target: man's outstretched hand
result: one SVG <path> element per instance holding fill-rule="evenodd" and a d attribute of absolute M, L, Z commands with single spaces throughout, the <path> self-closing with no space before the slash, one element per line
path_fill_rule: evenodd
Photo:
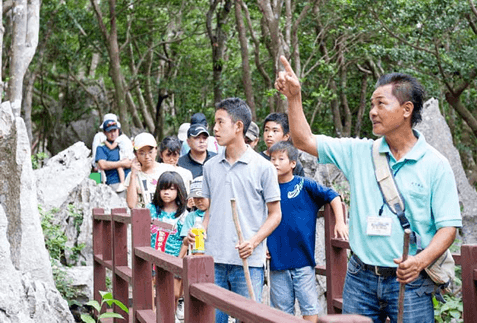
<path fill-rule="evenodd" d="M 292 99 L 300 95 L 301 91 L 301 87 L 298 79 L 287 60 L 284 56 L 280 56 L 280 60 L 286 70 L 279 72 L 278 76 L 275 82 L 275 88 L 281 93 L 285 95 L 288 99 Z"/>

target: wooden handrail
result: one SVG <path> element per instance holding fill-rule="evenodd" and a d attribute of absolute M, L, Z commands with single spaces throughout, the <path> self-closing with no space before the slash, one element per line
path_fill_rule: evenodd
<path fill-rule="evenodd" d="M 347 268 L 347 249 L 350 249 L 349 242 L 344 240 L 334 238 L 333 235 L 335 223 L 334 215 L 329 204 L 326 204 L 324 211 L 320 211 L 320 216 L 324 216 L 325 222 L 325 236 L 326 258 L 327 265 L 317 265 L 315 269 L 316 274 L 323 275 L 327 277 L 327 306 L 329 314 L 337 313 L 341 313 L 342 303 L 342 295 L 344 280 Z M 456 264 L 462 266 L 462 291 L 464 307 L 463 314 L 464 318 L 477 318 L 477 245 L 461 245 L 461 254 L 452 254 Z M 346 209 L 343 203 L 344 213 L 346 216 Z M 333 321 L 319 321 L 322 322 L 335 322 Z"/>
<path fill-rule="evenodd" d="M 151 219 L 148 209 L 133 209 L 131 216 L 127 215 L 125 209 L 113 209 L 111 215 L 105 214 L 103 209 L 94 209 L 93 213 L 94 261 L 95 281 L 94 286 L 96 295 L 99 290 L 105 290 L 105 268 L 112 268 L 113 274 L 113 294 L 115 298 L 127 305 L 128 299 L 129 285 L 132 285 L 133 299 L 133 321 L 146 323 L 161 322 L 173 322 L 175 314 L 174 297 L 174 275 L 182 276 L 184 283 L 185 315 L 185 323 L 198 323 L 213 322 L 215 318 L 215 307 L 245 322 L 307 322 L 302 319 L 277 310 L 256 302 L 224 289 L 214 284 L 214 265 L 213 258 L 209 256 L 191 256 L 181 259 L 165 254 L 150 247 L 150 231 Z M 332 318 L 320 317 L 321 322 L 371 322 L 371 320 L 363 317 L 342 315 Z M 132 242 L 132 269 L 127 265 L 127 227 L 131 224 Z M 151 264 L 156 264 L 156 312 L 152 308 L 152 293 Z M 129 323 L 129 317 L 115 307 L 115 311 L 121 313 Z"/>

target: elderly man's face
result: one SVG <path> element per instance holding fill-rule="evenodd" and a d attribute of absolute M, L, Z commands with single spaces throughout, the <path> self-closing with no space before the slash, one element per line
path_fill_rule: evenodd
<path fill-rule="evenodd" d="M 107 136 L 108 141 L 112 142 L 115 141 L 119 134 L 119 129 L 114 129 L 107 132 L 105 132 L 106 138 Z"/>
<path fill-rule="evenodd" d="M 207 149 L 207 144 L 208 136 L 206 133 L 202 133 L 195 137 L 191 136 L 187 139 L 188 145 L 189 145 L 191 150 L 198 153 L 202 153 L 206 151 Z"/>
<path fill-rule="evenodd" d="M 388 84 L 377 88 L 374 92 L 371 98 L 371 109 L 369 114 L 373 127 L 373 133 L 376 135 L 387 135 L 397 131 L 403 127 L 409 126 L 407 120 L 411 117 L 413 104 L 409 102 L 405 102 L 401 105 L 399 101 L 392 93 L 392 85 Z"/>

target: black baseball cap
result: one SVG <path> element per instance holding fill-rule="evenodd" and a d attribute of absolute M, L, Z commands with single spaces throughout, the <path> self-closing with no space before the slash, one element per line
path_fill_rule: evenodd
<path fill-rule="evenodd" d="M 202 133 L 205 133 L 208 137 L 209 135 L 209 134 L 206 127 L 202 124 L 192 124 L 188 130 L 187 135 L 189 137 L 196 137 Z"/>

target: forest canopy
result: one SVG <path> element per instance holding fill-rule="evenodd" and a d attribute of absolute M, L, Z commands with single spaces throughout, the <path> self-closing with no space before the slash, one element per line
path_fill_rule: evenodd
<path fill-rule="evenodd" d="M 476 173 L 477 143 L 477 66 L 477 11 L 473 0 L 387 0 L 381 1 L 359 0 L 316 0 L 312 1 L 272 0 L 245 1 L 241 0 L 43 0 L 1 1 L 3 14 L 2 51 L 2 101 L 21 102 L 20 112 L 29 131 L 33 153 L 44 151 L 55 153 L 69 143 L 65 129 L 77 120 L 96 120 L 90 125 L 92 133 L 97 131 L 102 114 L 112 112 L 119 114 L 124 133 L 131 135 L 139 129 L 153 133 L 159 138 L 176 133 L 181 123 L 186 122 L 194 112 L 201 111 L 213 122 L 214 103 L 230 96 L 241 97 L 247 101 L 259 126 L 266 115 L 274 111 L 286 111 L 286 102 L 272 86 L 276 75 L 282 67 L 278 59 L 281 54 L 288 58 L 302 83 L 304 110 L 314 132 L 341 137 L 351 136 L 372 137 L 368 115 L 370 97 L 379 76 L 391 72 L 404 72 L 416 77 L 426 86 L 428 98 L 437 97 L 467 171 Z"/>

